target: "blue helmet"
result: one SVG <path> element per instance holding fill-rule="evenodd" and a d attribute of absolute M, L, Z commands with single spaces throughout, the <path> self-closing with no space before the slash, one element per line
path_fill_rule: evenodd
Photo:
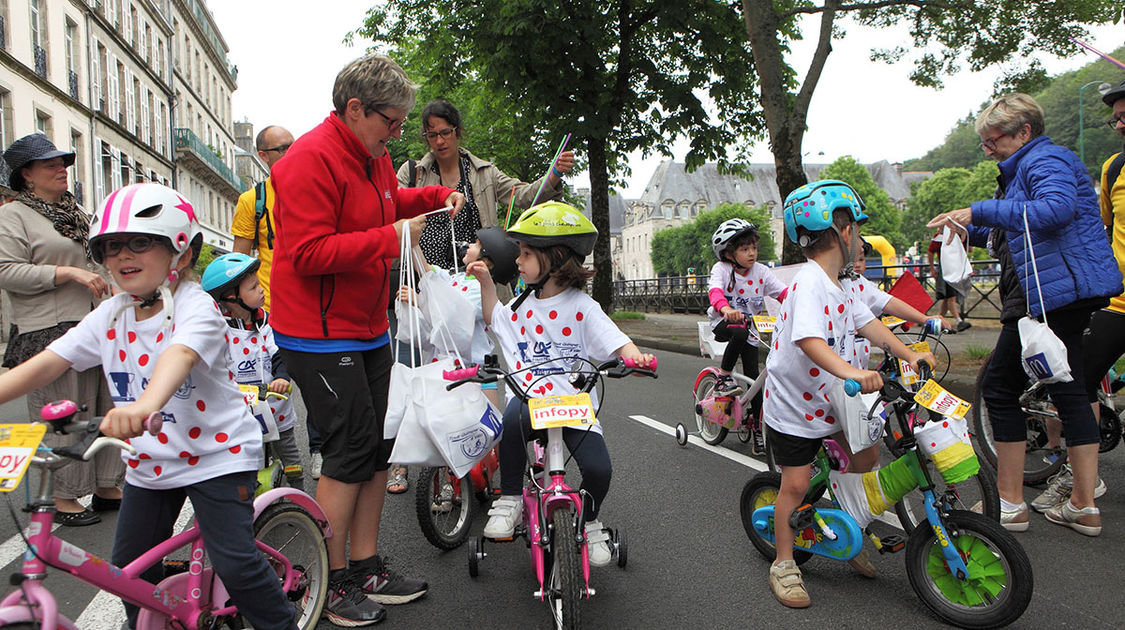
<path fill-rule="evenodd" d="M 243 278 L 251 273 L 255 273 L 260 265 L 259 259 L 240 253 L 231 253 L 217 257 L 208 265 L 203 274 L 201 282 L 202 288 L 207 292 L 218 302 L 223 302 L 223 296 L 233 290 L 237 294 L 237 288 Z"/>
<path fill-rule="evenodd" d="M 787 238 L 803 247 L 812 242 L 802 244 L 798 239 L 797 228 L 802 227 L 811 232 L 819 232 L 831 228 L 833 224 L 832 216 L 836 209 L 849 209 L 854 220 L 858 222 L 866 220 L 865 207 L 858 193 L 847 183 L 837 180 L 820 180 L 797 188 L 787 196 L 784 205 L 784 219 Z"/>

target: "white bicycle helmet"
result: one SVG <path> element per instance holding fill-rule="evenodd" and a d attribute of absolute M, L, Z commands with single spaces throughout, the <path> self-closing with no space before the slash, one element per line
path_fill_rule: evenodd
<path fill-rule="evenodd" d="M 716 256 L 720 261 L 724 260 L 722 253 L 730 242 L 741 235 L 750 232 L 757 234 L 757 227 L 752 223 L 741 218 L 732 218 L 720 224 L 713 234 L 712 239 L 713 250 Z"/>

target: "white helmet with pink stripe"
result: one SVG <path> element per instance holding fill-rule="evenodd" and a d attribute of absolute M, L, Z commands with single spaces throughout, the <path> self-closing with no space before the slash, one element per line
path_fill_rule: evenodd
<path fill-rule="evenodd" d="M 193 249 L 192 264 L 199 253 L 202 243 L 202 234 L 191 203 L 173 189 L 156 183 L 137 183 L 116 190 L 107 197 L 92 220 L 89 241 L 91 256 L 96 263 L 102 263 L 103 259 L 100 242 L 104 237 L 116 234 L 146 234 L 162 238 L 177 256 L 189 247 Z"/>

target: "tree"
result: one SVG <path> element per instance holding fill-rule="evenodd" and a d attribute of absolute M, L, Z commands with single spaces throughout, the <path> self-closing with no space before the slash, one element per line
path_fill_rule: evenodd
<path fill-rule="evenodd" d="M 589 164 L 592 220 L 602 235 L 609 232 L 609 187 L 611 180 L 629 174 L 625 156 L 633 150 L 669 155 L 673 139 L 687 134 L 693 141 L 685 161 L 691 169 L 713 159 L 730 171 L 752 143 L 740 141 L 733 157 L 726 149 L 737 141 L 761 135 L 761 113 L 751 97 L 756 77 L 745 31 L 734 4 L 702 0 L 572 0 L 562 3 L 545 0 L 403 0 L 371 8 L 360 33 L 394 49 L 394 54 L 418 55 L 448 68 L 441 79 L 455 82 L 462 77 L 483 82 L 553 144 L 570 132 Z M 607 311 L 612 310 L 612 285 L 610 276 L 601 274 L 594 279 L 593 295 Z M 599 239 L 594 249 L 594 266 L 610 270 L 609 239 Z M 714 122 L 708 114 L 708 104 L 717 111 Z M 552 153 L 542 153 L 540 164 Z"/>
<path fill-rule="evenodd" d="M 957 72 L 965 62 L 972 71 L 1016 58 L 1024 61 L 1023 71 L 1011 73 L 1005 82 L 1019 85 L 1023 77 L 1042 75 L 1035 53 L 1072 54 L 1079 48 L 1067 38 L 1084 36 L 1081 25 L 1099 23 L 1122 16 L 1118 3 L 1107 0 L 1060 0 L 1053 2 L 1014 3 L 1007 0 L 825 0 L 817 6 L 807 0 L 742 0 L 743 14 L 757 70 L 761 104 L 776 167 L 776 181 L 781 197 L 807 182 L 802 166 L 802 143 L 811 101 L 834 40 L 846 35 L 837 18 L 849 16 L 862 25 L 884 28 L 908 23 L 915 53 L 911 79 L 919 85 L 941 87 L 940 76 Z M 803 77 L 786 61 L 792 41 L 801 39 L 799 19 L 804 16 L 820 16 L 816 49 Z M 906 46 L 887 50 L 873 50 L 872 59 L 896 62 L 908 54 Z M 797 262 L 801 255 L 787 242 L 783 261 Z"/>
<path fill-rule="evenodd" d="M 888 239 L 896 249 L 901 250 L 905 242 L 900 231 L 900 220 L 899 211 L 892 203 L 888 194 L 877 185 L 865 166 L 850 156 L 843 156 L 826 167 L 820 174 L 821 179 L 834 179 L 843 181 L 855 189 L 864 203 L 866 213 L 869 218 L 862 230 L 863 234 L 881 235 Z"/>
<path fill-rule="evenodd" d="M 932 237 L 932 231 L 924 226 L 929 220 L 940 213 L 969 206 L 972 202 L 991 198 L 996 187 L 996 178 L 998 171 L 995 161 L 981 161 L 972 170 L 965 168 L 948 168 L 937 171 L 933 177 L 916 184 L 903 216 L 902 229 L 907 244 L 924 243 Z"/>
<path fill-rule="evenodd" d="M 653 236 L 650 254 L 655 273 L 665 275 L 684 275 L 690 267 L 698 274 L 706 274 L 716 260 L 711 241 L 713 233 L 721 223 L 732 218 L 744 218 L 759 227 L 759 261 L 764 262 L 775 259 L 776 246 L 769 228 L 770 213 L 767 207 L 749 208 L 742 204 L 722 203 L 711 209 L 702 211 L 693 221 L 684 225 L 659 231 Z"/>

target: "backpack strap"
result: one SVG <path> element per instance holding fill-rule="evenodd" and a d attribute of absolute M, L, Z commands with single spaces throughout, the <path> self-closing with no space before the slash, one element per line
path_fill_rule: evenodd
<path fill-rule="evenodd" d="M 274 234 L 272 224 L 266 204 L 267 191 L 266 190 L 266 181 L 257 182 L 254 188 L 255 194 L 255 233 L 253 241 L 253 248 L 257 250 L 260 244 L 258 225 L 264 217 L 266 222 L 267 232 L 267 245 L 269 249 L 273 249 Z"/>
<path fill-rule="evenodd" d="M 1112 192 L 1114 186 L 1121 173 L 1123 166 L 1125 166 L 1125 150 L 1124 150 L 1115 156 L 1106 173 L 1106 181 L 1108 185 L 1107 192 Z"/>
<path fill-rule="evenodd" d="M 409 187 L 413 188 L 417 186 L 417 173 L 416 162 L 412 159 L 408 160 L 409 182 Z"/>

